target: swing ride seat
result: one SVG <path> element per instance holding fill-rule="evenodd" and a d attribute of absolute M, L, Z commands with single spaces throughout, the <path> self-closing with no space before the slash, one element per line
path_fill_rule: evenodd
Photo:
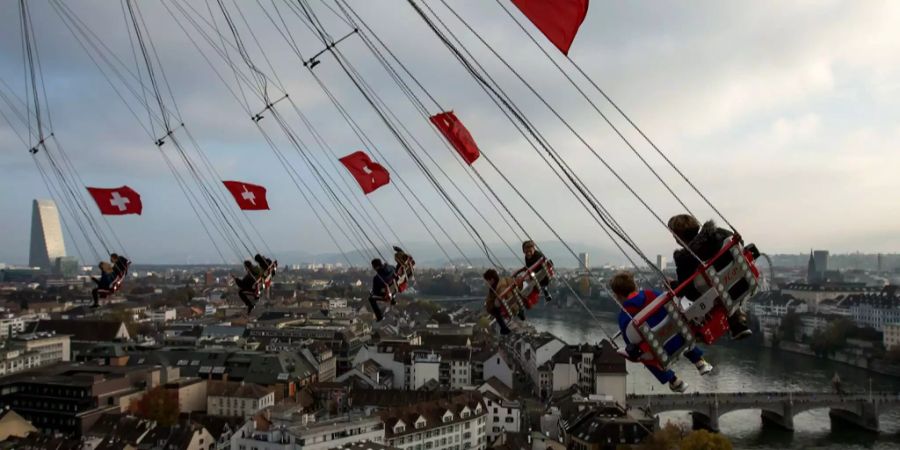
<path fill-rule="evenodd" d="M 684 352 L 690 349 L 694 344 L 694 330 L 684 316 L 679 305 L 674 300 L 673 292 L 667 292 L 655 298 L 633 317 L 625 331 L 628 341 L 636 344 L 641 352 L 640 362 L 666 370 L 672 366 Z M 663 310 L 666 315 L 654 325 L 650 324 L 651 319 L 657 316 Z"/>
<path fill-rule="evenodd" d="M 546 279 L 551 279 L 555 276 L 555 272 L 552 261 L 543 256 L 530 267 L 527 268 L 522 275 L 526 287 L 523 291 L 527 290 L 528 294 L 525 297 L 525 308 L 530 309 L 539 302 L 540 294 L 540 282 Z M 530 291 L 527 287 L 531 287 Z"/>
<path fill-rule="evenodd" d="M 626 330 L 629 341 L 636 342 L 642 354 L 640 362 L 667 370 L 684 352 L 692 347 L 696 338 L 706 344 L 712 344 L 728 331 L 728 318 L 740 308 L 743 302 L 757 292 L 759 272 L 754 262 L 759 253 L 751 243 L 746 249 L 742 244 L 740 236 L 735 235 L 725 240 L 723 246 L 715 256 L 705 263 L 690 277 L 673 290 L 657 297 L 633 317 Z M 685 309 L 680 303 L 681 292 L 691 284 L 704 293 Z M 667 316 L 654 326 L 649 325 L 649 320 L 664 309 Z"/>
<path fill-rule="evenodd" d="M 744 302 L 755 294 L 759 287 L 759 271 L 754 262 L 760 253 L 752 243 L 744 247 L 738 234 L 723 240 L 723 246 L 715 256 L 705 263 L 687 280 L 676 290 L 676 294 L 690 282 L 702 295 L 684 309 L 684 314 L 695 329 L 698 337 L 706 344 L 712 344 L 729 329 L 727 322 L 729 317 L 738 312 Z"/>
<path fill-rule="evenodd" d="M 413 269 L 415 262 L 410 256 L 406 264 L 397 264 L 394 276 L 387 284 L 386 295 L 382 296 L 383 301 L 392 301 L 396 295 L 400 294 L 407 290 L 411 281 L 414 276 Z"/>
<path fill-rule="evenodd" d="M 271 281 L 274 274 L 276 270 L 277 264 L 277 260 L 269 266 L 263 275 L 258 278 L 255 282 L 252 290 L 244 291 L 254 295 L 255 299 L 259 299 L 261 295 L 263 289 L 268 289 L 271 285 Z"/>
<path fill-rule="evenodd" d="M 515 315 L 522 308 L 530 309 L 538 302 L 540 295 L 540 282 L 546 278 L 551 278 L 556 274 L 551 261 L 544 256 L 531 266 L 527 268 L 514 278 L 514 283 L 497 294 L 501 302 L 501 314 L 508 319 Z"/>
<path fill-rule="evenodd" d="M 120 289 L 123 282 L 128 272 L 131 263 L 129 262 L 125 263 L 124 269 L 118 274 L 110 284 L 110 287 L 107 289 L 98 289 L 98 296 L 101 298 L 106 298 L 116 293 Z"/>
<path fill-rule="evenodd" d="M 408 277 L 405 271 L 398 269 L 398 271 L 391 281 L 388 285 L 388 295 L 391 297 L 399 294 L 405 291 L 408 287 Z"/>
<path fill-rule="evenodd" d="M 278 262 L 274 260 L 269 267 L 266 274 L 264 278 L 264 287 L 267 291 L 271 287 L 272 281 L 277 270 Z"/>

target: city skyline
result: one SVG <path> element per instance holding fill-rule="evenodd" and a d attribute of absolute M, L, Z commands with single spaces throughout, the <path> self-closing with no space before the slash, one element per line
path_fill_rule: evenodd
<path fill-rule="evenodd" d="M 900 166 L 900 155 L 893 147 L 900 132 L 893 119 L 900 113 L 899 52 L 898 5 L 835 3 L 772 8 L 710 2 L 669 9 L 648 2 L 591 9 L 570 53 L 611 94 L 747 238 L 768 253 L 804 253 L 809 247 L 828 248 L 832 253 L 900 251 L 900 213 L 887 193 L 899 187 L 894 168 Z M 218 258 L 159 155 L 142 131 L 50 8 L 36 4 L 32 11 L 56 135 L 67 147 L 75 165 L 89 184 L 115 186 L 128 183 L 145 195 L 145 215 L 109 221 L 136 259 L 155 262 L 215 262 Z M 144 13 L 168 77 L 188 123 L 224 177 L 257 182 L 268 187 L 273 211 L 250 218 L 274 250 L 321 254 L 337 252 L 266 145 L 163 8 L 147 7 Z M 446 109 L 456 110 L 484 151 L 514 173 L 534 174 L 517 182 L 567 241 L 593 248 L 595 264 L 617 254 L 607 238 L 526 146 L 407 7 L 388 12 L 359 4 L 360 13 L 435 94 Z M 616 168 L 638 180 L 645 176 L 633 156 L 533 47 L 520 45 L 522 33 L 496 5 L 458 5 L 459 12 L 521 70 L 574 123 Z M 649 256 L 672 254 L 673 240 L 560 125 L 533 103 L 511 74 L 498 69 L 500 83 L 511 88 L 589 181 L 590 186 Z M 324 57 L 318 69 L 386 155 L 445 224 L 454 239 L 471 249 L 471 240 L 341 74 L 332 60 Z M 267 51 L 292 94 L 336 150 L 347 154 L 360 146 L 286 47 L 275 37 Z M 0 122 L 3 178 L 0 189 L 34 198 L 48 195 L 30 158 L 5 122 Z M 397 110 L 428 146 L 438 144 L 357 41 L 349 39 L 344 50 Z M 0 261 L 25 262 L 28 204 L 8 194 L 0 204 L 0 214 L 9 219 L 0 224 Z M 131 59 L 120 10 L 86 0 L 71 5 L 126 61 Z M 0 77 L 23 96 L 18 18 L 13 7 L 0 16 Z M 369 197 L 407 242 L 427 242 L 429 236 L 391 187 Z M 512 244 L 516 240 L 449 154 L 434 152 L 436 159 Z M 551 241 L 554 237 L 511 192 L 499 192 L 536 241 Z M 663 219 L 682 210 L 655 182 L 637 185 Z M 689 206 L 705 220 L 714 214 L 682 184 L 674 184 Z M 297 32 L 303 52 L 319 51 L 314 37 Z M 475 222 L 489 243 L 498 242 L 485 222 Z M 249 21 L 262 20 L 260 12 L 248 8 Z M 338 31 L 341 23 L 327 16 L 327 25 Z M 489 62 L 490 54 L 479 48 L 478 58 Z M 487 175 L 494 186 L 501 185 L 496 176 Z M 396 21 L 409 27 L 390 27 Z"/>

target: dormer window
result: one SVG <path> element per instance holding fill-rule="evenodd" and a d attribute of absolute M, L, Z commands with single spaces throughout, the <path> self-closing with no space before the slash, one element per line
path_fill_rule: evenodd
<path fill-rule="evenodd" d="M 395 434 L 403 433 L 405 430 L 405 423 L 401 420 L 395 424 L 393 430 Z"/>
<path fill-rule="evenodd" d="M 481 405 L 479 403 L 477 406 L 476 404 L 475 412 L 476 414 L 480 414 L 482 411 Z"/>
<path fill-rule="evenodd" d="M 448 410 L 444 415 L 442 418 L 443 422 L 446 423 L 447 423 L 453 420 L 453 413 Z"/>
<path fill-rule="evenodd" d="M 421 415 L 415 423 L 415 427 L 416 429 L 420 429 L 425 428 L 427 423 L 426 422 L 425 418 Z"/>

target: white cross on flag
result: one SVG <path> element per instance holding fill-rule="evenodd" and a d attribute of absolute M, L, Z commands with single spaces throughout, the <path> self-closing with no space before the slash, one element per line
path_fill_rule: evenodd
<path fill-rule="evenodd" d="M 269 208 L 266 197 L 266 188 L 262 186 L 238 181 L 223 181 L 223 183 L 235 199 L 240 209 L 245 210 L 268 210 Z"/>
<path fill-rule="evenodd" d="M 87 189 L 97 204 L 102 215 L 120 215 L 135 214 L 140 215 L 142 211 L 142 204 L 140 195 L 128 186 L 123 186 L 116 188 L 101 188 L 87 187 Z"/>

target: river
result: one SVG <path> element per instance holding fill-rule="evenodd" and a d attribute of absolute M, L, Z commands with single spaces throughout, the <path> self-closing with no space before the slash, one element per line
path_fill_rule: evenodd
<path fill-rule="evenodd" d="M 863 391 L 869 389 L 870 378 L 873 390 L 900 391 L 900 379 L 871 373 L 861 369 L 816 358 L 760 347 L 753 342 L 707 347 L 706 359 L 716 367 L 712 375 L 700 377 L 691 365 L 684 363 L 676 371 L 690 386 L 689 392 L 736 392 L 805 390 L 824 391 L 831 390 L 831 380 L 835 373 L 839 374 L 847 391 Z M 832 432 L 827 409 L 819 409 L 798 414 L 794 418 L 795 432 L 762 427 L 759 410 L 735 411 L 722 416 L 719 423 L 721 432 L 731 439 L 735 449 L 808 449 L 839 450 L 862 449 L 900 449 L 900 409 L 883 413 L 880 417 L 881 434 L 876 434 L 844 429 Z M 528 319 L 538 330 L 547 331 L 570 343 L 597 342 L 605 336 L 604 331 L 581 309 L 540 308 L 530 311 Z M 628 363 L 628 393 L 669 393 L 668 388 L 659 384 L 640 364 Z M 674 412 L 662 414 L 662 424 L 669 420 L 690 425 L 689 413 Z M 601 325 L 610 333 L 618 331 L 612 313 L 599 313 Z"/>

